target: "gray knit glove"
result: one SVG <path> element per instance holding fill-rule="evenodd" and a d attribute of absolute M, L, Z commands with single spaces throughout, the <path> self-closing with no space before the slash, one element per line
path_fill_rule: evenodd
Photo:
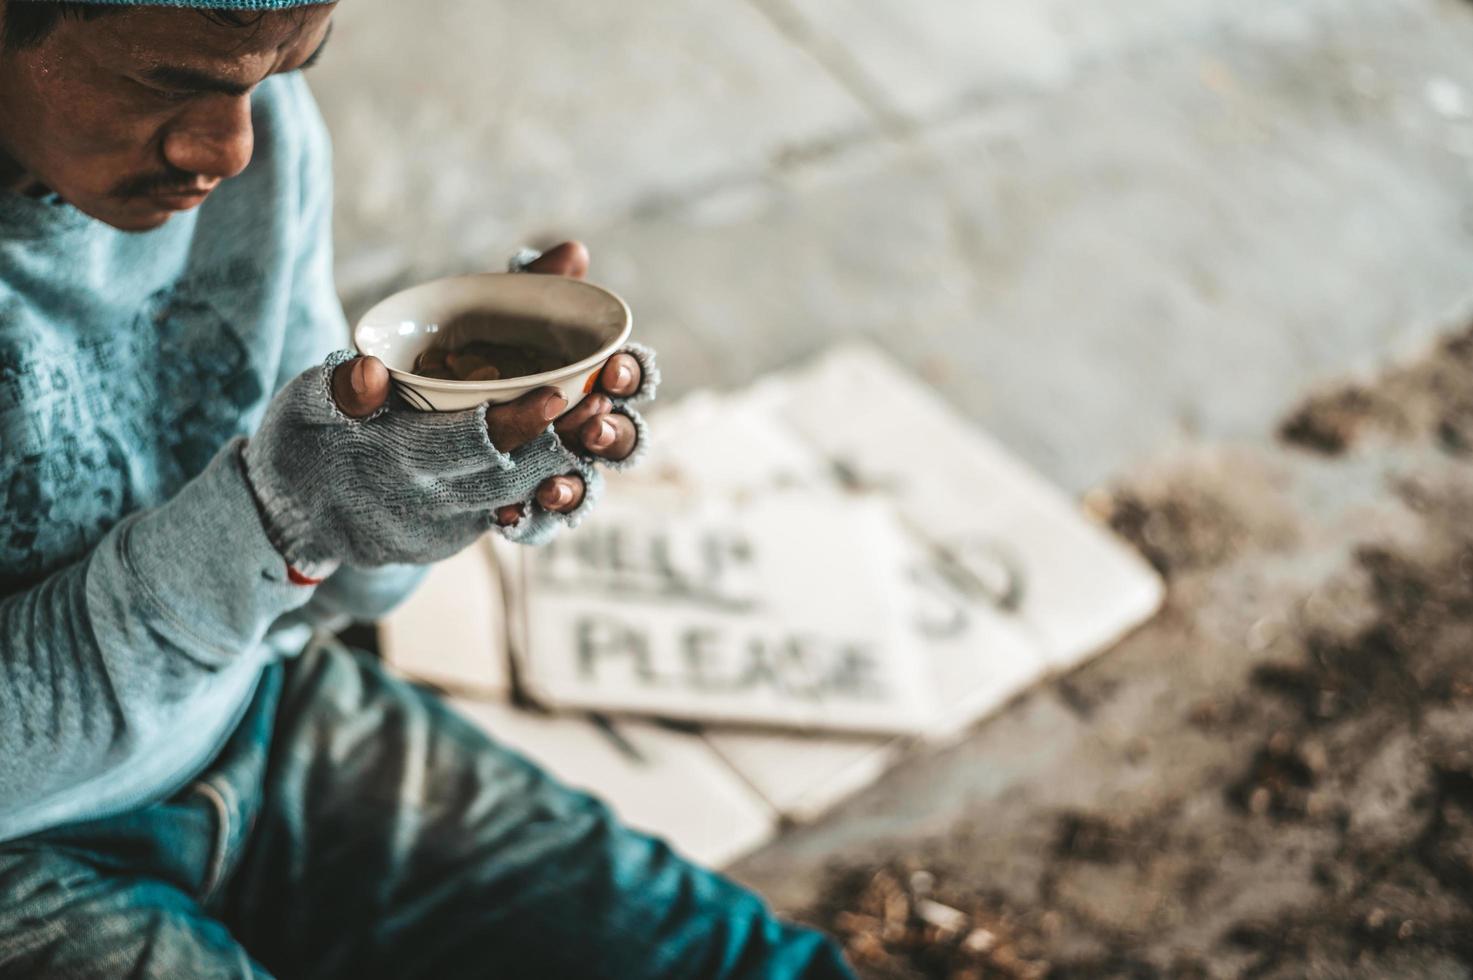
<path fill-rule="evenodd" d="M 261 510 L 269 539 L 292 567 L 305 571 L 339 563 L 358 566 L 432 563 L 457 553 L 494 525 L 494 512 L 501 506 L 522 503 L 529 512 L 509 535 L 524 541 L 552 533 L 563 524 L 574 525 L 595 503 L 602 482 L 588 461 L 568 452 L 551 428 L 509 455 L 498 450 L 490 442 L 483 406 L 462 412 L 420 412 L 393 402 L 364 419 L 352 419 L 338 410 L 330 391 L 333 369 L 357 356 L 343 350 L 294 379 L 273 400 L 260 427 L 244 449 L 245 471 Z M 569 515 L 549 515 L 532 501 L 536 487 L 549 477 L 576 473 L 587 486 L 583 503 Z"/>
<path fill-rule="evenodd" d="M 637 437 L 633 452 L 622 460 L 597 459 L 598 463 L 614 471 L 624 470 L 636 464 L 647 453 L 650 443 L 649 427 L 634 406 L 654 400 L 661 378 L 654 349 L 632 341 L 615 353 L 631 354 L 641 366 L 641 386 L 631 396 L 611 397 L 612 411 L 627 416 L 634 425 Z M 522 544 L 543 544 L 556 536 L 564 525 L 577 527 L 578 518 L 568 521 L 569 516 L 548 512 L 530 505 L 522 520 L 514 525 L 501 528 L 503 536 Z M 544 254 L 541 250 L 523 245 L 508 258 L 507 272 L 523 273 Z M 575 513 L 581 518 L 586 505 L 581 505 Z M 596 488 L 589 484 L 588 493 L 596 493 Z M 583 456 L 584 461 L 592 462 L 595 457 Z"/>
<path fill-rule="evenodd" d="M 599 460 L 610 469 L 618 471 L 634 465 L 644 456 L 650 446 L 650 437 L 647 424 L 634 406 L 654 401 L 661 378 L 654 350 L 644 344 L 631 342 L 617 352 L 633 356 L 639 362 L 641 370 L 641 386 L 633 394 L 625 397 L 612 397 L 613 412 L 623 414 L 631 420 L 637 433 L 637 440 L 632 453 L 621 461 Z"/>
<path fill-rule="evenodd" d="M 639 362 L 641 369 L 641 386 L 633 395 L 622 397 L 611 397 L 612 411 L 627 416 L 634 425 L 637 437 L 633 451 L 624 460 L 611 460 L 579 453 L 578 458 L 586 468 L 579 473 L 585 477 L 585 499 L 576 510 L 566 515 L 544 510 L 534 502 L 527 505 L 522 518 L 515 524 L 498 528 L 503 537 L 520 544 L 537 545 L 548 543 L 566 527 L 576 527 L 602 489 L 602 477 L 597 470 L 587 469 L 595 463 L 613 470 L 623 470 L 635 464 L 646 452 L 650 444 L 648 427 L 641 415 L 633 406 L 653 400 L 660 380 L 655 351 L 644 344 L 630 343 L 617 352 L 631 355 Z"/>

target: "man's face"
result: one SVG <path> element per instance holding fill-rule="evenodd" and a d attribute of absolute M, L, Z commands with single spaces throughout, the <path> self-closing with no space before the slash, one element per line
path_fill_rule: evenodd
<path fill-rule="evenodd" d="M 25 175 L 90 216 L 124 230 L 141 231 L 161 226 L 173 213 L 198 206 L 216 185 L 246 168 L 254 148 L 249 92 L 267 76 L 304 67 L 325 42 L 333 7 L 332 3 L 264 14 L 246 27 L 217 23 L 196 10 L 144 6 L 90 20 L 64 19 L 37 45 L 18 51 L 0 51 L 0 152 L 9 157 L 11 176 Z"/>

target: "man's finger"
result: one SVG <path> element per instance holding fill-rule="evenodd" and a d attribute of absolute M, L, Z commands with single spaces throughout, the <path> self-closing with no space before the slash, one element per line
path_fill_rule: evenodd
<path fill-rule="evenodd" d="M 559 418 L 555 424 L 555 430 L 566 445 L 575 451 L 582 447 L 578 435 L 581 426 L 592 419 L 609 412 L 613 406 L 610 399 L 604 395 L 595 393 L 587 396 L 574 407 Z"/>
<path fill-rule="evenodd" d="M 546 251 L 537 259 L 526 266 L 525 271 L 535 273 L 567 276 L 580 279 L 585 277 L 589 269 L 590 259 L 588 250 L 581 242 L 571 241 L 562 243 Z"/>
<path fill-rule="evenodd" d="M 390 377 L 386 368 L 377 357 L 363 356 L 344 363 L 334 370 L 332 384 L 334 399 L 338 407 L 344 414 L 354 418 L 361 418 L 373 413 L 386 403 L 390 390 Z"/>
<path fill-rule="evenodd" d="M 642 369 L 639 360 L 630 354 L 619 353 L 611 357 L 600 374 L 599 388 L 607 393 L 616 397 L 630 397 L 639 390 L 642 382 Z"/>
<path fill-rule="evenodd" d="M 583 445 L 589 453 L 602 458 L 616 461 L 625 459 L 634 450 L 638 436 L 634 423 L 625 415 L 612 412 L 585 423 L 580 429 L 579 435 Z"/>
<path fill-rule="evenodd" d="M 570 513 L 582 504 L 587 488 L 581 477 L 574 473 L 550 478 L 541 483 L 536 490 L 536 502 L 545 510 L 557 513 Z M 495 522 L 501 526 L 511 526 L 520 521 L 526 514 L 525 504 L 512 504 L 499 507 L 495 513 Z"/>
<path fill-rule="evenodd" d="M 581 477 L 570 474 L 550 478 L 539 485 L 536 494 L 536 501 L 547 511 L 558 513 L 568 513 L 574 510 L 582 503 L 585 492 L 585 485 Z"/>
<path fill-rule="evenodd" d="M 491 406 L 486 413 L 487 428 L 493 445 L 502 452 L 513 452 L 545 430 L 549 424 L 560 415 L 567 406 L 567 399 L 555 388 L 545 386 L 534 390 L 509 403 Z"/>

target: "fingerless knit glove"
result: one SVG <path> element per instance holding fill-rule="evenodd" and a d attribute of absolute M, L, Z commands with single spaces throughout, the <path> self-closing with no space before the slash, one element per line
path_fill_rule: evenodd
<path fill-rule="evenodd" d="M 643 418 L 634 406 L 654 400 L 661 378 L 654 350 L 644 344 L 630 342 L 618 352 L 633 356 L 640 364 L 642 377 L 639 389 L 628 397 L 612 397 L 613 411 L 624 415 L 630 419 L 636 429 L 637 439 L 634 449 L 628 457 L 619 461 L 603 461 L 612 470 L 622 470 L 634 465 L 643 457 L 650 443 L 648 428 Z"/>
<path fill-rule="evenodd" d="M 633 465 L 643 456 L 649 445 L 649 432 L 646 424 L 634 405 L 653 400 L 660 378 L 654 350 L 642 344 L 630 343 L 617 352 L 631 355 L 639 361 L 642 375 L 640 388 L 631 396 L 611 397 L 612 411 L 626 415 L 635 426 L 637 441 L 631 455 L 619 461 L 583 456 L 578 457 L 586 465 L 595 462 L 612 470 L 621 470 Z M 575 512 L 565 515 L 544 510 L 534 502 L 528 505 L 521 520 L 512 525 L 499 528 L 500 533 L 509 540 L 526 545 L 544 544 L 553 539 L 565 527 L 575 527 L 588 508 L 590 496 L 596 496 L 602 489 L 602 477 L 594 470 L 591 478 L 585 470 L 586 499 Z"/>
<path fill-rule="evenodd" d="M 491 445 L 483 406 L 463 412 L 421 412 L 393 403 L 363 419 L 349 418 L 337 408 L 330 389 L 333 370 L 356 355 L 343 350 L 294 379 L 273 400 L 257 433 L 248 441 L 243 454 L 246 474 L 260 507 L 268 537 L 290 565 L 302 571 L 340 563 L 358 566 L 431 563 L 453 555 L 493 526 L 497 507 L 525 503 L 530 514 L 517 524 L 517 539 L 526 541 L 532 531 L 550 536 L 548 517 L 573 525 L 595 502 L 601 482 L 589 462 L 567 451 L 551 428 L 509 455 Z M 530 501 L 539 483 L 562 473 L 581 475 L 587 487 L 583 503 L 570 515 L 549 515 Z"/>

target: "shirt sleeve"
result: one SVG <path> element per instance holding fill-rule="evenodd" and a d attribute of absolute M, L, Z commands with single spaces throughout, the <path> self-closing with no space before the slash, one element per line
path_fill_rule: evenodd
<path fill-rule="evenodd" d="M 180 737 L 179 727 L 195 705 L 208 702 L 245 658 L 259 652 L 267 629 L 277 618 L 307 602 L 313 589 L 290 581 L 286 565 L 267 540 L 243 472 L 238 439 L 222 449 L 203 472 L 164 505 L 132 514 L 110 530 L 84 559 L 56 572 L 36 586 L 0 599 L 0 743 L 6 754 L 0 765 L 0 828 L 12 813 L 44 804 L 48 797 L 120 767 L 145 764 L 162 740 Z"/>

